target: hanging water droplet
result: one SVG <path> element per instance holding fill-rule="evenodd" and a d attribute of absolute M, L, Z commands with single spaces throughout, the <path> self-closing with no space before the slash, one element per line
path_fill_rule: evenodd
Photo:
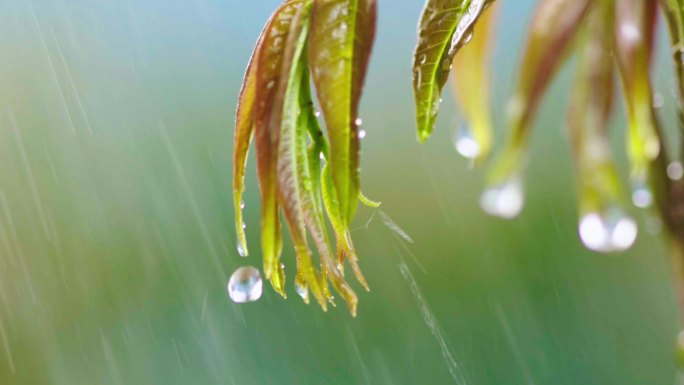
<path fill-rule="evenodd" d="M 325 156 L 321 151 L 319 154 L 319 159 L 321 160 L 325 160 Z"/>
<path fill-rule="evenodd" d="M 245 266 L 237 269 L 230 277 L 227 288 L 230 298 L 236 303 L 244 303 L 257 301 L 262 296 L 263 284 L 259 271 L 255 268 L 250 266 Z"/>
<path fill-rule="evenodd" d="M 245 222 L 242 223 L 242 228 L 245 229 L 247 228 L 247 226 Z"/>
<path fill-rule="evenodd" d="M 247 252 L 243 247 L 239 239 L 238 238 L 237 245 L 237 249 L 238 253 L 241 257 L 245 257 L 247 256 Z"/>
<path fill-rule="evenodd" d="M 245 208 L 245 203 L 246 202 L 242 201 L 240 203 L 240 208 L 243 209 Z"/>
<path fill-rule="evenodd" d="M 650 189 L 646 183 L 641 182 L 636 184 L 633 190 L 632 197 L 633 204 L 637 207 L 642 208 L 647 208 L 651 206 L 653 202 L 653 196 Z"/>
<path fill-rule="evenodd" d="M 635 221 L 619 207 L 614 207 L 602 212 L 593 212 L 586 214 L 581 218 L 579 226 L 579 235 L 584 245 L 589 249 L 600 252 L 610 252 L 623 251 L 628 249 L 632 246 L 636 239 L 638 234 L 638 229 Z"/>
<path fill-rule="evenodd" d="M 364 139 L 366 137 L 367 133 L 365 130 L 361 129 L 358 131 L 358 135 L 359 139 Z"/>
<path fill-rule="evenodd" d="M 522 182 L 518 176 L 513 176 L 503 183 L 487 188 L 482 195 L 480 201 L 481 208 L 487 213 L 491 215 L 507 219 L 515 218 L 522 210 L 524 203 L 524 194 Z"/>
<path fill-rule="evenodd" d="M 481 149 L 480 145 L 474 137 L 473 133 L 467 125 L 461 125 L 457 132 L 455 140 L 454 145 L 458 153 L 462 156 L 468 159 L 474 159 L 478 157 L 481 153 Z"/>
<path fill-rule="evenodd" d="M 309 293 L 307 285 L 302 278 L 298 277 L 295 280 L 295 290 L 298 295 L 303 299 L 305 303 L 309 303 Z"/>
<path fill-rule="evenodd" d="M 473 34 L 472 30 L 468 32 L 467 32 L 463 39 L 463 45 L 466 45 L 471 42 L 472 38 L 473 38 Z"/>
<path fill-rule="evenodd" d="M 355 121 L 355 125 L 358 127 L 360 127 L 363 123 L 363 122 L 362 118 L 357 118 Z"/>
<path fill-rule="evenodd" d="M 320 117 L 321 113 L 319 110 L 315 110 L 314 112 L 314 116 L 316 117 Z"/>
<path fill-rule="evenodd" d="M 668 177 L 672 180 L 681 180 L 684 175 L 684 168 L 680 162 L 671 162 L 667 167 L 667 173 Z"/>

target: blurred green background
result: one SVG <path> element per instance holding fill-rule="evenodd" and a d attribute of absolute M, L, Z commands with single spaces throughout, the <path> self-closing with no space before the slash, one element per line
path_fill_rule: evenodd
<path fill-rule="evenodd" d="M 260 266 L 258 247 L 258 197 L 252 156 L 246 196 L 246 221 L 253 256 L 239 258 L 235 246 L 231 199 L 232 118 L 242 74 L 259 30 L 279 1 L 197 0 L 0 0 L 0 384 L 593 384 L 674 384 L 673 342 L 677 331 L 677 314 L 670 286 L 666 242 L 642 229 L 636 247 L 623 255 L 596 255 L 580 247 L 573 178 L 563 121 L 572 66 L 567 67 L 551 90 L 538 119 L 528 176 L 528 203 L 520 218 L 507 222 L 485 216 L 477 206 L 483 175 L 457 156 L 451 140 L 459 119 L 447 92 L 435 136 L 420 147 L 414 134 L 410 63 L 421 1 L 381 0 L 377 42 L 361 111 L 368 137 L 363 142 L 363 187 L 368 196 L 383 201 L 382 209 L 414 239 L 415 244 L 403 244 L 377 218 L 370 209 L 360 209 L 354 233 L 371 293 L 360 293 L 359 317 L 352 319 L 343 305 L 324 314 L 314 305 L 304 306 L 293 291 L 293 252 L 285 247 L 290 299 L 282 300 L 268 287 L 259 303 L 238 306 L 229 301 L 224 287 L 233 269 L 245 264 Z M 494 65 L 496 120 L 501 130 L 503 107 L 512 85 L 526 24 L 534 1 L 505 1 Z M 664 114 L 675 117 L 667 50 L 662 44 L 656 77 L 658 90 L 665 96 Z M 615 150 L 622 154 L 623 136 L 615 130 Z M 642 224 L 649 222 L 645 213 L 635 213 Z"/>

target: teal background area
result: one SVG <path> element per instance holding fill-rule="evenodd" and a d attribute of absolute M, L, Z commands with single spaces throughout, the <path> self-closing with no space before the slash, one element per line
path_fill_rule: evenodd
<path fill-rule="evenodd" d="M 298 300 L 292 286 L 294 258 L 291 248 L 285 247 L 289 300 L 282 300 L 268 286 L 260 302 L 239 306 L 229 301 L 225 287 L 232 270 L 244 264 L 260 266 L 258 242 L 258 190 L 251 156 L 245 201 L 247 228 L 252 254 L 246 261 L 236 254 L 231 188 L 232 121 L 241 78 L 257 34 L 279 1 L 197 0 L 0 0 L 0 384 L 455 384 L 654 385 L 675 383 L 673 354 L 678 317 L 672 293 L 666 241 L 644 229 L 648 213 L 633 211 L 642 225 L 636 247 L 623 255 L 597 255 L 584 249 L 578 239 L 575 189 L 564 121 L 573 64 L 564 69 L 541 108 L 533 136 L 527 177 L 527 204 L 521 216 L 510 222 L 488 217 L 477 206 L 483 182 L 483 170 L 473 170 L 455 152 L 451 139 L 460 118 L 447 90 L 435 133 L 424 146 L 416 143 L 410 65 L 421 1 L 380 0 L 378 35 L 361 109 L 365 131 L 362 159 L 363 188 L 414 240 L 413 245 L 399 240 L 370 209 L 360 208 L 353 232 L 371 293 L 360 292 L 359 316 L 353 319 L 342 305 L 325 313 Z M 492 74 L 495 118 L 500 148 L 505 103 L 514 81 L 523 38 L 535 1 L 504 1 Z M 662 43 L 655 76 L 657 90 L 665 96 L 664 116 L 671 132 L 675 128 L 668 49 Z M 613 122 L 614 146 L 626 178 L 622 107 Z"/>

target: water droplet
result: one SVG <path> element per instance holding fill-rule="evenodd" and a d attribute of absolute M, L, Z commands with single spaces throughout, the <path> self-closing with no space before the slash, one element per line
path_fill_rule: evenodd
<path fill-rule="evenodd" d="M 478 157 L 481 152 L 481 148 L 479 143 L 478 143 L 469 127 L 463 124 L 458 130 L 454 143 L 455 148 L 460 155 L 468 159 L 474 159 Z"/>
<path fill-rule="evenodd" d="M 431 116 L 434 117 L 438 114 L 440 106 L 441 100 L 440 90 L 438 88 L 434 88 L 436 89 L 433 89 L 433 96 L 431 112 Z"/>
<path fill-rule="evenodd" d="M 247 228 L 246 222 L 245 224 L 243 221 L 242 226 L 242 228 L 245 229 Z"/>
<path fill-rule="evenodd" d="M 593 212 L 586 214 L 581 218 L 579 226 L 579 235 L 584 245 L 589 249 L 600 252 L 610 252 L 623 251 L 628 249 L 632 246 L 636 239 L 638 234 L 638 229 L 635 221 L 619 207 L 614 207 L 602 212 Z"/>
<path fill-rule="evenodd" d="M 363 120 L 361 118 L 357 118 L 355 121 L 355 125 L 358 127 L 359 127 L 363 124 Z"/>
<path fill-rule="evenodd" d="M 502 218 L 509 219 L 516 217 L 522 210 L 524 203 L 524 194 L 522 182 L 518 176 L 513 176 L 503 183 L 487 188 L 481 197 L 480 204 L 483 210 L 490 215 L 497 216 Z"/>
<path fill-rule="evenodd" d="M 651 206 L 653 202 L 653 196 L 648 186 L 644 183 L 638 183 L 635 187 L 632 194 L 632 199 L 633 203 L 636 207 L 643 208 L 647 208 Z"/>
<path fill-rule="evenodd" d="M 315 110 L 314 112 L 314 116 L 316 117 L 320 117 L 321 113 L 319 110 Z"/>
<path fill-rule="evenodd" d="M 452 61 L 447 59 L 442 62 L 442 70 L 445 71 L 450 71 L 452 67 Z"/>
<path fill-rule="evenodd" d="M 306 283 L 302 278 L 298 277 L 295 280 L 295 290 L 298 295 L 303 299 L 305 303 L 309 303 L 309 293 L 308 288 Z"/>
<path fill-rule="evenodd" d="M 466 45 L 471 42 L 471 41 L 473 37 L 473 33 L 474 32 L 470 31 L 464 36 L 463 41 L 463 45 Z"/>
<path fill-rule="evenodd" d="M 419 59 L 419 63 L 421 64 L 425 64 L 427 60 L 427 56 L 424 54 L 422 54 Z"/>
<path fill-rule="evenodd" d="M 245 266 L 237 269 L 231 276 L 227 287 L 230 298 L 236 303 L 244 303 L 257 301 L 261 297 L 263 289 L 263 283 L 259 272 L 256 268 L 249 266 Z"/>
<path fill-rule="evenodd" d="M 238 238 L 237 245 L 237 249 L 238 253 L 241 257 L 245 257 L 247 256 L 247 252 L 246 251 L 243 247 L 239 239 Z"/>
<path fill-rule="evenodd" d="M 272 89 L 275 85 L 275 81 L 272 80 L 270 81 L 266 84 L 266 88 L 268 89 Z"/>
<path fill-rule="evenodd" d="M 240 208 L 243 209 L 245 208 L 245 203 L 246 202 L 242 201 L 240 203 Z"/>
<path fill-rule="evenodd" d="M 359 139 L 362 139 L 366 137 L 367 133 L 365 130 L 361 129 L 358 131 L 358 135 Z"/>
<path fill-rule="evenodd" d="M 619 33 L 621 38 L 627 42 L 638 42 L 641 38 L 641 34 L 638 26 L 632 23 L 625 23 L 620 26 Z"/>
<path fill-rule="evenodd" d="M 667 173 L 668 177 L 672 180 L 681 180 L 684 175 L 684 168 L 680 162 L 671 162 L 667 167 Z"/>

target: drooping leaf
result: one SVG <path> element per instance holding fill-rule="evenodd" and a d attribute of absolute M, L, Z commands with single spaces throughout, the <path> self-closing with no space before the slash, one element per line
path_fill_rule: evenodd
<path fill-rule="evenodd" d="M 287 79 L 283 77 L 283 59 L 294 17 L 307 2 L 303 0 L 288 0 L 278 8 L 264 29 L 263 39 L 257 50 L 255 62 L 256 68 L 255 102 L 254 117 L 257 154 L 257 174 L 259 181 L 261 196 L 261 238 L 265 278 L 270 279 L 275 290 L 284 296 L 284 271 L 280 262 L 281 236 L 278 204 L 277 199 L 277 165 L 280 122 L 272 117 L 273 113 L 283 106 L 274 105 L 277 91 Z"/>
<path fill-rule="evenodd" d="M 321 193 L 325 208 L 336 236 L 337 252 L 337 263 L 334 262 L 333 254 L 327 249 L 323 243 L 324 238 L 319 235 L 318 240 L 319 252 L 326 271 L 330 273 L 330 278 L 336 290 L 341 293 L 353 315 L 356 312 L 357 296 L 342 277 L 343 259 L 346 253 L 345 249 L 349 246 L 346 243 L 345 231 L 339 219 L 339 207 L 334 186 L 329 164 L 325 163 L 321 173 Z M 312 230 L 312 236 L 315 242 L 317 238 Z M 363 277 L 360 281 L 365 284 Z"/>
<path fill-rule="evenodd" d="M 270 125 L 280 129 L 277 153 L 277 164 L 278 200 L 285 215 L 295 248 L 297 259 L 297 275 L 295 281 L 297 290 L 304 300 L 308 302 L 308 289 L 310 289 L 322 308 L 326 310 L 326 298 L 320 286 L 319 277 L 313 265 L 311 253 L 307 241 L 305 218 L 308 213 L 305 208 L 312 198 L 311 193 L 312 189 L 307 148 L 308 122 L 304 114 L 310 103 L 310 99 L 302 106 L 302 87 L 309 87 L 309 75 L 305 51 L 308 32 L 311 3 L 309 2 L 298 10 L 291 23 L 282 58 L 281 79 L 274 99 Z"/>
<path fill-rule="evenodd" d="M 243 208 L 244 178 L 248 152 L 253 136 L 253 124 L 251 115 L 254 99 L 254 79 L 253 68 L 250 64 L 247 71 L 246 78 L 240 93 L 234 138 L 233 177 L 234 204 L 235 216 L 235 225 L 237 236 L 237 245 L 238 251 L 241 256 L 248 256 L 248 250 L 246 236 L 244 229 Z"/>
<path fill-rule="evenodd" d="M 248 249 L 244 227 L 243 210 L 244 179 L 248 153 L 254 133 L 254 122 L 253 115 L 255 99 L 254 100 L 256 82 L 255 67 L 254 62 L 257 50 L 261 43 L 263 36 L 263 31 L 256 44 L 255 49 L 249 61 L 242 86 L 238 98 L 238 103 L 235 122 L 234 137 L 233 172 L 233 184 L 235 221 L 235 225 L 237 236 L 237 246 L 239 254 L 244 257 L 248 255 Z"/>
<path fill-rule="evenodd" d="M 661 150 L 657 127 L 652 110 L 653 103 L 650 76 L 650 72 L 653 42 L 656 22 L 658 2 L 649 0 L 635 0 L 631 1 L 617 1 L 615 5 L 616 24 L 615 55 L 620 71 L 629 118 L 628 151 L 632 165 L 632 177 L 635 183 L 646 183 L 649 163 L 658 156 Z"/>
<path fill-rule="evenodd" d="M 606 6 L 597 7 L 588 19 L 588 26 L 583 36 L 583 44 L 581 49 L 571 102 L 567 118 L 568 127 L 580 185 L 580 208 L 582 212 L 598 211 L 603 200 L 619 201 L 623 199 L 619 179 L 612 160 L 607 127 L 613 109 L 614 95 L 614 80 L 613 63 L 611 55 L 613 17 Z"/>
<path fill-rule="evenodd" d="M 366 290 L 370 289 L 358 265 L 358 256 L 351 240 L 351 233 L 348 227 L 345 227 L 339 219 L 339 205 L 329 165 L 327 162 L 323 167 L 321 178 L 322 194 L 324 205 L 332 226 L 335 236 L 337 248 L 336 252 L 337 258 L 336 266 L 340 272 L 344 272 L 344 261 L 349 260 L 356 277 Z"/>
<path fill-rule="evenodd" d="M 417 123 L 418 137 L 420 141 L 425 141 L 431 134 L 439 108 L 441 97 L 441 92 L 448 78 L 454 56 L 467 40 L 472 32 L 474 26 L 486 6 L 492 0 L 427 0 L 419 21 L 418 30 L 418 41 L 414 52 L 413 65 L 413 84 Z"/>
<path fill-rule="evenodd" d="M 583 36 L 580 55 L 571 103 L 567 119 L 575 162 L 579 194 L 580 218 L 579 235 L 585 246 L 595 251 L 604 252 L 621 251 L 632 246 L 636 236 L 636 222 L 625 212 L 626 200 L 611 153 L 607 127 L 613 107 L 614 77 L 614 65 L 611 53 L 613 42 L 613 1 L 603 1 L 591 10 Z M 647 204 L 652 194 L 642 186 L 635 194 L 635 199 L 638 204 Z"/>
<path fill-rule="evenodd" d="M 359 145 L 358 128 L 356 122 L 358 118 L 358 107 L 375 33 L 376 15 L 376 0 L 314 0 L 309 52 L 314 83 L 326 125 L 330 148 L 330 167 L 338 202 L 340 221 L 343 227 L 347 228 L 355 213 L 359 188 Z"/>
<path fill-rule="evenodd" d="M 323 261 L 323 258 L 333 258 L 330 246 L 330 242 L 325 223 L 325 210 L 322 201 L 321 166 L 321 159 L 328 157 L 328 145 L 318 121 L 312 100 L 307 77 L 307 84 L 302 86 L 302 91 L 300 94 L 302 106 L 307 106 L 303 115 L 306 119 L 306 124 L 311 140 L 311 144 L 308 151 L 309 163 L 308 177 L 312 180 L 310 193 L 309 206 L 307 206 L 308 226 L 311 232 L 320 234 L 317 238 L 324 240 L 325 244 L 316 244 L 321 260 L 321 274 L 320 279 L 321 285 L 321 289 L 325 298 L 334 306 L 335 304 L 328 287 L 328 275 L 326 272 L 328 264 Z"/>
<path fill-rule="evenodd" d="M 486 159 L 490 152 L 492 144 L 492 125 L 490 111 L 490 79 L 489 65 L 494 28 L 498 14 L 499 7 L 495 4 L 484 11 L 468 42 L 453 59 L 453 72 L 452 81 L 457 101 L 465 121 L 465 126 L 459 129 L 463 131 L 460 135 L 457 144 L 466 147 L 458 150 L 462 155 L 478 160 Z"/>
<path fill-rule="evenodd" d="M 483 196 L 482 206 L 491 214 L 509 218 L 515 216 L 522 207 L 522 188 L 519 174 L 523 166 L 526 147 L 536 111 L 540 101 L 548 86 L 567 56 L 568 47 L 573 40 L 593 1 L 589 0 L 543 0 L 536 10 L 531 23 L 519 73 L 517 86 L 508 107 L 509 133 L 505 148 L 488 175 L 490 188 Z"/>

